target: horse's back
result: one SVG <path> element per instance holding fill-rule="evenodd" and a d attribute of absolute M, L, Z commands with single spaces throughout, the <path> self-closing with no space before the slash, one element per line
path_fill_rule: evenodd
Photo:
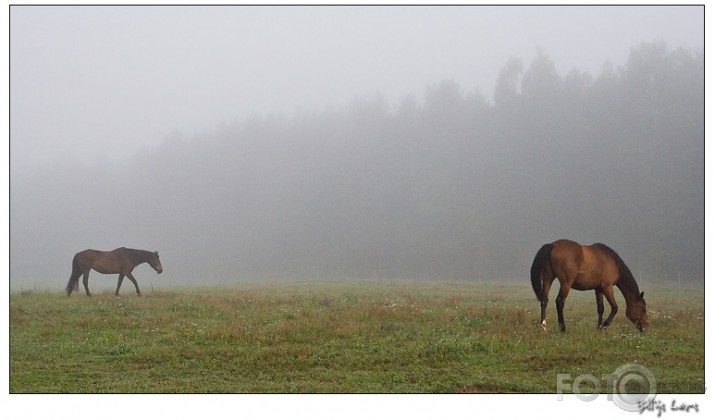
<path fill-rule="evenodd" d="M 91 256 L 93 257 L 105 255 L 120 255 L 127 250 L 125 249 L 127 248 L 122 247 L 109 251 L 104 251 L 92 249 L 87 249 L 79 252 L 75 254 L 75 258 L 79 256 Z"/>
<path fill-rule="evenodd" d="M 560 253 L 577 253 L 577 254 L 582 252 L 582 245 L 572 240 L 566 239 L 560 239 L 553 242 L 552 245 L 553 249 Z"/>
<path fill-rule="evenodd" d="M 118 260 L 121 254 L 114 251 L 103 251 L 91 249 L 87 249 L 79 252 L 74 256 L 74 261 L 82 265 L 88 265 L 93 267 L 94 269 L 97 264 L 105 265 L 107 261 L 111 261 Z M 109 263 L 113 265 L 113 263 Z"/>
<path fill-rule="evenodd" d="M 559 260 L 569 261 L 577 263 L 579 270 L 588 269 L 588 267 L 602 263 L 605 263 L 612 260 L 610 248 L 601 243 L 597 243 L 590 245 L 583 245 L 574 241 L 566 239 L 561 239 L 552 243 L 553 247 L 552 252 L 552 259 Z"/>
<path fill-rule="evenodd" d="M 74 258 L 75 260 L 82 259 L 90 259 L 94 257 L 99 251 L 91 249 L 86 249 L 75 254 Z"/>
<path fill-rule="evenodd" d="M 584 250 L 582 245 L 574 241 L 566 239 L 563 239 L 552 242 L 551 260 L 552 267 L 557 277 L 561 278 L 570 273 L 577 273 L 583 264 L 584 260 Z"/>
<path fill-rule="evenodd" d="M 572 279 L 572 288 L 579 290 L 588 290 L 598 287 L 603 287 L 614 284 L 618 277 L 618 267 L 609 248 L 602 244 L 582 245 L 576 242 L 568 240 L 555 241 L 552 253 L 552 264 L 556 275 L 561 279 Z"/>

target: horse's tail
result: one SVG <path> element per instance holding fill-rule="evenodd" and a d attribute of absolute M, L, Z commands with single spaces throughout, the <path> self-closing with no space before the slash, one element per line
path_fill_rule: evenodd
<path fill-rule="evenodd" d="M 72 272 L 65 290 L 69 296 L 72 292 L 78 285 L 79 279 L 81 275 L 81 271 L 80 269 L 78 260 L 76 254 L 72 262 Z"/>
<path fill-rule="evenodd" d="M 532 287 L 536 296 L 537 300 L 542 300 L 543 287 L 542 274 L 544 269 L 550 262 L 551 253 L 553 245 L 549 243 L 542 246 L 536 254 L 531 267 L 531 279 Z"/>

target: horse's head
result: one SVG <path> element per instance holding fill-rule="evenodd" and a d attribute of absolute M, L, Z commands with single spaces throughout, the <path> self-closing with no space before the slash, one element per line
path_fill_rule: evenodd
<path fill-rule="evenodd" d="M 152 257 L 149 261 L 150 266 L 154 269 L 156 270 L 157 274 L 162 274 L 163 270 L 159 257 L 158 251 L 155 251 L 154 255 Z"/>
<path fill-rule="evenodd" d="M 626 314 L 627 318 L 633 322 L 640 332 L 644 332 L 648 325 L 649 324 L 646 307 L 646 303 L 643 297 L 645 293 L 641 292 L 633 302 L 628 302 L 626 310 Z"/>

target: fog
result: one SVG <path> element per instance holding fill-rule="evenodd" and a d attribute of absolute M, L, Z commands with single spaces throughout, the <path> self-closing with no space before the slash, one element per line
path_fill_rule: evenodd
<path fill-rule="evenodd" d="M 69 276 L 73 254 L 87 248 L 109 250 L 121 246 L 159 251 L 165 272 L 159 277 L 146 265 L 134 271 L 141 286 L 195 284 L 264 279 L 402 278 L 406 279 L 527 281 L 531 259 L 541 244 L 564 237 L 587 243 L 604 242 L 620 253 L 640 282 L 682 281 L 702 285 L 704 274 L 704 7 L 503 7 L 45 7 L 13 6 L 10 12 L 10 278 L 13 289 L 38 287 L 62 290 Z M 93 274 L 92 289 L 112 289 L 116 277 Z"/>

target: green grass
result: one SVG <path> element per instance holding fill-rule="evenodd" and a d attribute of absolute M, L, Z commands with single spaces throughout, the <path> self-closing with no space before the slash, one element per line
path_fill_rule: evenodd
<path fill-rule="evenodd" d="M 88 298 L 79 293 L 69 298 L 58 292 L 10 293 L 10 392 L 15 393 L 405 393 L 555 393 L 558 373 L 604 375 L 627 363 L 639 363 L 649 368 L 657 379 L 657 393 L 704 393 L 704 300 L 702 292 L 649 288 L 646 292 L 651 323 L 649 332 L 641 335 L 625 317 L 625 301 L 617 295 L 620 310 L 609 330 L 597 331 L 594 293 L 573 291 L 569 296 L 565 312 L 568 332 L 558 333 L 554 303 L 549 304 L 547 333 L 538 328 L 539 306 L 528 284 L 501 284 L 371 281 L 240 284 L 230 287 L 174 289 L 150 292 L 139 298 L 128 292 L 117 298 L 108 291 Z"/>

